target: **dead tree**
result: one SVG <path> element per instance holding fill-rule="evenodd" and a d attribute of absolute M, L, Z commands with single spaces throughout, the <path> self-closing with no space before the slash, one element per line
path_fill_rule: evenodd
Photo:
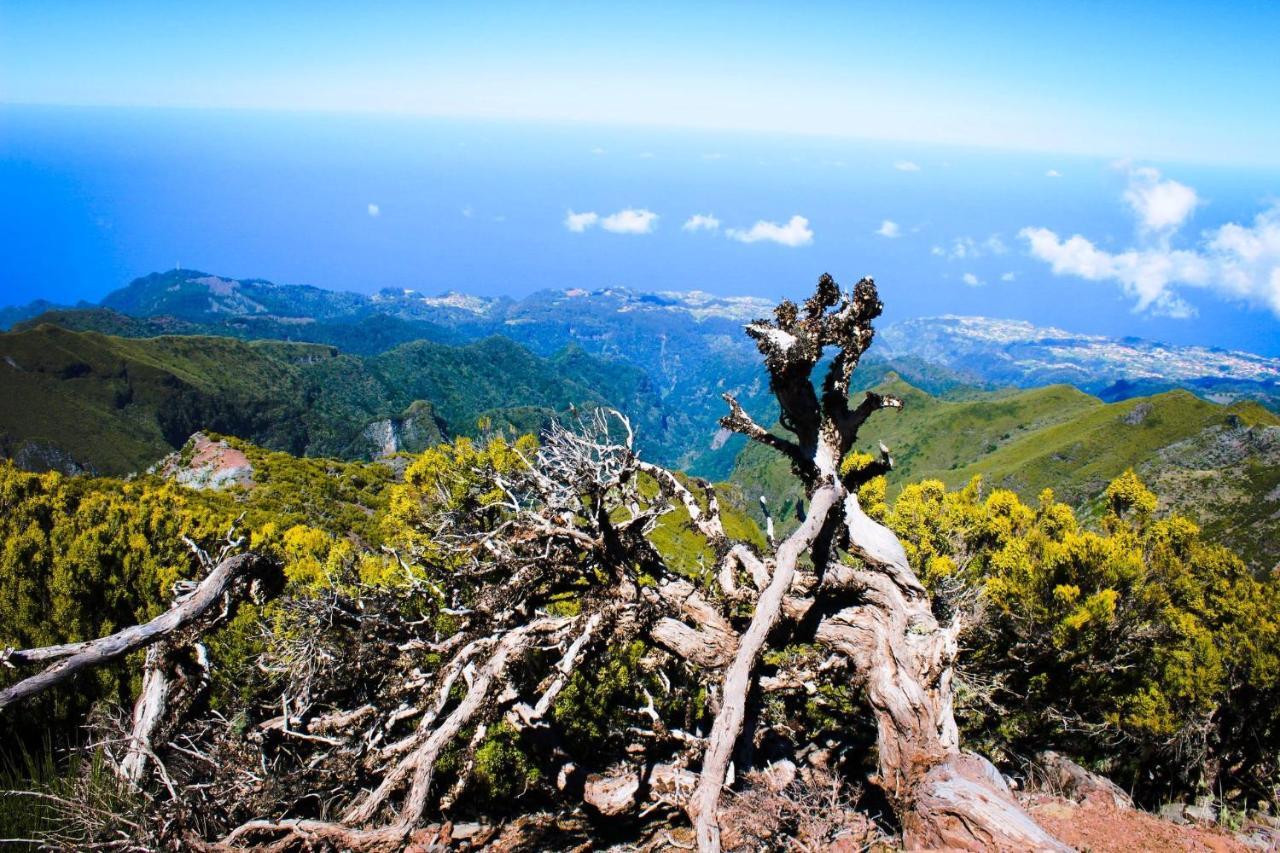
<path fill-rule="evenodd" d="M 813 638 L 829 649 L 848 658 L 877 719 L 879 783 L 899 814 L 908 846 L 966 849 L 1042 849 L 1063 847 L 1023 813 L 996 770 L 982 758 L 961 751 L 952 706 L 951 683 L 958 625 L 940 625 L 893 532 L 865 515 L 858 502 L 858 487 L 893 466 L 887 448 L 871 465 L 847 470 L 844 463 L 864 422 L 878 409 L 902 407 L 898 399 L 869 392 L 857 407 L 849 406 L 850 377 L 873 338 L 872 322 L 883 310 L 873 280 L 864 278 L 847 295 L 825 274 L 803 308 L 786 300 L 776 308 L 774 321 L 759 321 L 746 327 L 764 358 L 789 438 L 773 435 L 752 420 L 731 396 L 725 395 L 731 411 L 721 425 L 786 455 L 809 496 L 809 519 L 777 550 L 769 592 L 783 575 L 788 586 L 795 565 L 790 546 L 808 547 L 814 574 L 811 584 L 816 596 L 846 604 L 819 621 Z M 725 685 L 725 702 L 716 720 L 693 809 L 701 850 L 719 849 L 716 808 L 729 743 L 739 735 L 741 703 L 758 647 L 743 642 Z M 780 595 L 760 597 L 751 626 L 766 632 L 781 616 Z M 818 392 L 811 375 L 828 347 L 836 351 Z"/>
<path fill-rule="evenodd" d="M 383 750 L 389 770 L 342 814 L 343 823 L 364 832 L 383 813 L 405 834 L 425 817 L 440 750 L 465 727 L 502 718 L 521 728 L 541 725 L 567 671 L 614 643 L 641 636 L 690 668 L 715 698 L 714 720 L 706 737 L 672 730 L 649 705 L 652 728 L 635 727 L 639 761 L 590 778 L 585 796 L 600 812 L 613 815 L 637 808 L 641 792 L 683 807 L 694 822 L 700 850 L 718 851 L 720 802 L 735 745 L 742 738 L 748 700 L 763 649 L 779 639 L 781 622 L 844 661 L 876 715 L 880 785 L 897 811 L 909 847 L 1057 849 L 1062 846 L 1026 816 L 989 762 L 961 751 L 952 711 L 951 676 L 958 624 L 940 625 L 894 534 L 861 511 L 858 486 L 892 467 L 888 451 L 868 466 L 850 470 L 844 465 L 862 424 L 879 409 L 901 407 L 898 399 L 870 393 L 854 408 L 848 402 L 849 383 L 882 307 L 871 279 L 864 279 L 847 295 L 825 275 L 803 308 L 784 301 L 770 320 L 747 326 L 764 357 L 790 439 L 772 434 L 751 420 L 731 396 L 723 425 L 786 455 L 808 495 L 808 516 L 792 535 L 763 553 L 727 538 L 715 491 L 635 458 L 626 419 L 616 416 L 626 435 L 615 438 L 608 414 L 595 413 L 578 432 L 556 427 L 517 476 L 491 478 L 505 498 L 489 524 L 447 513 L 431 525 L 432 540 L 468 560 L 464 575 L 484 579 L 469 602 L 466 628 L 450 641 L 454 658 L 438 671 L 412 733 Z M 682 507 L 715 556 L 711 587 L 692 583 L 668 566 L 646 536 L 673 507 Z M 518 660 L 528 661 L 549 644 L 564 652 L 527 698 L 501 676 Z M 537 616 L 550 594 L 586 584 L 578 617 Z M 459 672 L 472 671 L 464 697 L 445 715 Z M 831 347 L 836 352 L 819 391 L 813 384 L 813 370 Z M 805 682 L 805 674 L 780 672 L 769 681 L 777 689 Z M 646 499 L 639 485 L 643 474 L 653 479 L 660 495 Z M 745 606 L 752 612 L 745 624 L 735 613 Z M 640 569 L 657 583 L 640 585 Z"/>
<path fill-rule="evenodd" d="M 952 711 L 951 676 L 959 625 L 940 624 L 896 537 L 861 511 L 857 488 L 893 465 L 888 453 L 859 468 L 848 458 L 860 427 L 875 411 L 902 403 L 874 393 L 849 406 L 850 378 L 871 339 L 881 304 L 869 278 L 845 294 L 825 275 L 803 308 L 789 301 L 746 329 L 763 355 L 789 438 L 761 428 L 731 396 L 723 426 L 784 454 L 807 492 L 807 516 L 790 537 L 751 543 L 730 540 L 715 488 L 637 459 L 626 418 L 600 411 L 545 432 L 536 451 L 503 469 L 446 473 L 424 487 L 413 540 L 388 549 L 405 574 L 402 585 L 375 589 L 352 584 L 324 599 L 300 598 L 282 603 L 311 621 L 265 652 L 258 669 L 278 676 L 230 727 L 224 718 L 194 717 L 146 744 L 168 767 L 169 802 L 202 816 L 185 827 L 182 844 L 214 851 L 245 848 L 388 850 L 448 838 L 448 817 L 463 807 L 486 734 L 499 725 L 539 743 L 546 798 L 608 817 L 688 814 L 701 851 L 719 851 L 723 790 L 750 767 L 733 766 L 736 746 L 755 741 L 754 693 L 803 694 L 821 679 L 856 685 L 865 696 L 877 729 L 878 783 L 898 814 L 907 847 L 967 849 L 1062 849 L 1020 809 L 991 764 L 961 750 Z M 626 720 L 626 747 L 609 756 L 572 754 L 564 744 L 556 708 L 571 679 L 593 671 L 611 650 L 640 642 L 653 687 L 633 690 L 634 706 L 616 709 Z M 686 523 L 705 555 L 701 571 L 682 569 L 654 543 L 659 526 Z M 762 676 L 762 653 L 790 643 L 819 649 L 826 659 L 777 664 Z M 135 730 L 148 727 L 149 680 L 135 712 Z M 704 717 L 692 720 L 688 699 L 695 690 L 708 698 Z M 818 389 L 812 373 L 830 349 L 835 354 Z M 576 613 L 556 607 L 570 598 Z"/>

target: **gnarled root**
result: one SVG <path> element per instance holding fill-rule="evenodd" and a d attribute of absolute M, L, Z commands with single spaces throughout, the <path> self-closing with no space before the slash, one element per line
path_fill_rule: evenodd
<path fill-rule="evenodd" d="M 909 849 L 1032 851 L 1067 851 L 1071 849 L 1039 826 L 1019 805 L 999 773 L 988 761 L 972 753 L 953 753 L 926 771 L 911 788 L 909 807 L 902 811 L 904 845 Z"/>

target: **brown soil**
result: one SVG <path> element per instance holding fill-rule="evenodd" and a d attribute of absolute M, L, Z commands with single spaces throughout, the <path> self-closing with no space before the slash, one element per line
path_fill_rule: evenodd
<path fill-rule="evenodd" d="M 1094 853 L 1145 853 L 1149 851 L 1212 851 L 1216 853 L 1233 853 L 1254 850 L 1225 831 L 1201 825 L 1179 825 L 1139 810 L 1122 808 L 1092 798 L 1081 803 L 1046 794 L 1032 794 L 1024 797 L 1024 805 L 1034 819 L 1063 842 L 1079 850 Z"/>
<path fill-rule="evenodd" d="M 164 477 L 174 479 L 181 484 L 198 489 L 212 488 L 219 489 L 231 486 L 253 487 L 253 468 L 247 456 L 224 440 L 214 441 L 202 432 L 196 432 L 191 438 L 191 455 L 186 464 L 182 464 L 180 452 L 171 454 L 159 463 L 156 470 Z"/>

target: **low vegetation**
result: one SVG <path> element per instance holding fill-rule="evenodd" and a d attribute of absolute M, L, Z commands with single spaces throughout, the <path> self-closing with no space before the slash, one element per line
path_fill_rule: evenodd
<path fill-rule="evenodd" d="M 635 453 L 627 419 L 601 411 L 518 438 L 494 422 L 415 454 L 377 463 L 299 457 L 225 438 L 252 466 L 252 484 L 194 491 L 156 473 L 125 478 L 34 474 L 0 461 L 0 645 L 8 662 L 29 665 L 32 652 L 102 637 L 166 613 L 241 551 L 279 576 L 270 589 L 221 598 L 206 631 L 168 637 L 0 711 L 0 764 L 16 792 L 0 796 L 0 837 L 38 838 L 68 849 L 130 841 L 143 849 L 383 849 L 451 842 L 456 826 L 479 821 L 477 836 L 519 848 L 624 841 L 652 850 L 695 841 L 703 851 L 892 842 L 974 848 L 999 843 L 1053 849 L 1059 842 L 1034 821 L 979 752 L 1016 780 L 1048 749 L 1110 777 L 1145 806 L 1209 795 L 1243 813 L 1280 795 L 1280 577 L 1252 567 L 1151 491 L 1139 472 L 1150 453 L 1125 443 L 1096 492 L 1024 495 L 998 474 L 980 477 L 964 459 L 965 442 L 997 432 L 998 453 L 1058 452 L 1051 438 L 1072 423 L 1154 430 L 1167 448 L 1160 401 L 1117 409 L 1063 388 L 978 402 L 938 401 L 906 387 L 881 387 L 851 408 L 849 383 L 881 305 L 870 280 L 843 294 L 827 276 L 804 307 L 788 303 L 752 328 L 792 437 L 768 434 L 730 398 L 724 425 L 781 455 L 798 481 L 803 523 L 758 524 L 746 510 L 753 486 L 709 484 L 650 464 Z M 891 441 L 916 404 L 931 416 L 924 443 L 903 462 L 855 440 L 865 421 Z M 1273 429 L 1264 416 L 1242 408 L 1226 429 Z M 821 402 L 809 377 L 831 346 Z M 1183 416 L 1211 431 L 1222 409 Z M 2 698 L 26 674 L 0 668 Z M 168 472 L 192 462 L 190 445 L 179 449 Z M 140 696 L 161 696 L 150 723 Z"/>

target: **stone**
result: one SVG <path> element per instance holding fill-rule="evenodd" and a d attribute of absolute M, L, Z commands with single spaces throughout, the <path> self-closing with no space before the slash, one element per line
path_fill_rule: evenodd
<path fill-rule="evenodd" d="M 585 779 L 584 800 L 602 814 L 608 816 L 617 816 L 632 809 L 640 786 L 640 777 L 638 773 L 629 770 L 615 775 L 592 774 Z"/>
<path fill-rule="evenodd" d="M 770 764 L 762 773 L 766 784 L 773 791 L 781 791 L 794 782 L 797 776 L 797 767 L 792 761 L 784 759 Z"/>
<path fill-rule="evenodd" d="M 1206 804 L 1193 805 L 1186 806 L 1183 811 L 1184 816 L 1189 819 L 1196 822 L 1211 823 L 1216 823 L 1218 814 L 1217 811 L 1212 805 Z"/>

